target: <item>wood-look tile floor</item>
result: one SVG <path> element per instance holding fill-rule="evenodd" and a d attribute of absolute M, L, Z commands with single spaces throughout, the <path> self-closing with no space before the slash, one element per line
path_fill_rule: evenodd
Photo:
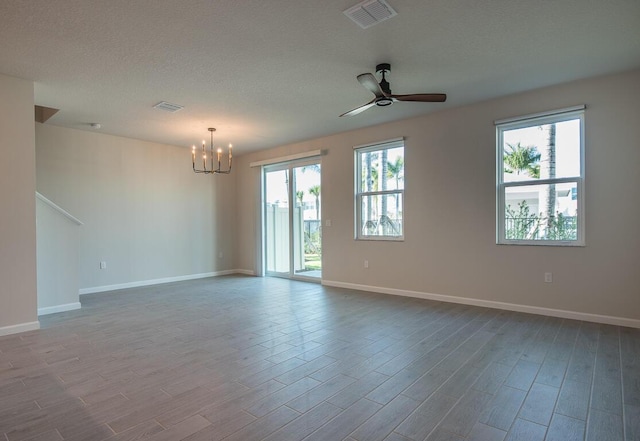
<path fill-rule="evenodd" d="M 0 440 L 106 440 L 238 440 L 350 440 L 435 441 L 640 440 L 640 330 L 452 304 L 339 289 L 280 279 L 230 276 L 82 296 L 82 310 L 41 317 L 42 330 L 0 338 Z"/>

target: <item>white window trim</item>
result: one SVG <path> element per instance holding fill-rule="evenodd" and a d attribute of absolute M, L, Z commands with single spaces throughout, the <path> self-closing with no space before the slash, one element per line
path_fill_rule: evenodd
<path fill-rule="evenodd" d="M 561 246 L 573 246 L 582 247 L 586 245 L 585 238 L 585 196 L 584 192 L 585 168 L 585 105 L 580 105 L 562 109 L 495 121 L 496 129 L 496 170 L 497 174 L 496 181 L 496 244 L 501 245 Z M 580 119 L 580 176 L 549 179 L 536 179 L 507 183 L 503 182 L 504 174 L 504 164 L 503 153 L 504 141 L 503 132 L 511 129 L 556 123 L 575 119 Z M 505 188 L 510 187 L 537 185 L 542 185 L 552 183 L 565 183 L 575 181 L 577 189 L 578 218 L 577 223 L 577 239 L 572 241 L 552 240 L 518 240 L 505 238 Z"/>
<path fill-rule="evenodd" d="M 311 151 L 298 153 L 281 157 L 267 159 L 265 160 L 251 162 L 249 165 L 251 168 L 258 167 L 267 166 L 276 164 L 285 163 L 310 158 L 316 158 L 322 155 L 322 150 L 313 150 Z"/>
<path fill-rule="evenodd" d="M 401 137 L 353 147 L 354 153 L 354 206 L 355 208 L 354 239 L 360 241 L 387 241 L 400 242 L 404 241 L 405 225 L 404 219 L 405 209 L 405 201 L 404 188 L 399 190 L 392 190 L 367 192 L 363 191 L 359 192 L 362 173 L 362 165 L 358 158 L 359 154 L 368 152 L 401 147 L 405 150 L 404 137 Z M 401 228 L 402 234 L 398 236 L 368 235 L 364 235 L 360 229 L 362 212 L 361 214 L 362 200 L 362 196 L 390 195 L 388 194 L 399 194 L 402 199 L 402 208 L 403 214 Z"/>

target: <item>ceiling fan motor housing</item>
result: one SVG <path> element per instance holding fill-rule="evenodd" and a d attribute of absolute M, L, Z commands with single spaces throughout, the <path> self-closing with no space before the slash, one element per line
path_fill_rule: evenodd
<path fill-rule="evenodd" d="M 391 68 L 389 63 L 381 63 L 376 66 L 376 73 L 380 73 L 382 72 L 387 73 L 385 72 L 390 72 Z"/>

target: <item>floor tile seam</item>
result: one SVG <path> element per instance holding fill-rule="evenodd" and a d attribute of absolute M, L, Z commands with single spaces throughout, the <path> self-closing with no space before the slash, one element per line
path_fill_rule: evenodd
<path fill-rule="evenodd" d="M 548 425 L 542 424 L 536 421 L 532 421 L 522 416 L 520 416 L 520 412 L 526 401 L 529 395 L 531 388 L 527 393 L 514 419 L 508 432 L 509 432 L 515 421 L 519 418 L 524 420 L 544 427 L 548 428 L 551 423 L 552 418 L 560 396 L 560 388 L 557 388 L 558 392 L 555 398 L 553 406 L 553 410 L 552 410 Z M 531 385 L 536 384 L 534 379 L 534 383 Z M 542 384 L 541 382 L 537 384 Z M 553 385 L 549 387 L 554 387 Z"/>
<path fill-rule="evenodd" d="M 527 393 L 519 406 L 517 411 L 509 427 L 506 431 L 508 433 L 512 427 L 515 421 L 519 418 L 519 414 L 525 402 L 527 397 L 528 397 L 529 391 L 527 391 Z M 503 430 L 504 432 L 504 429 L 494 426 L 492 426 L 489 422 L 485 422 L 481 423 L 499 430 Z M 502 387 L 506 387 L 518 391 L 523 391 L 520 389 L 505 385 L 500 386 Z M 494 400 L 497 394 L 497 393 L 492 395 Z"/>
<path fill-rule="evenodd" d="M 415 410 L 410 413 L 405 420 L 411 416 L 415 414 L 425 415 L 426 413 L 423 411 L 419 410 L 422 405 L 426 402 L 438 392 L 437 390 L 434 390 L 430 395 L 423 400 L 421 400 L 419 405 L 417 406 Z M 414 398 L 407 395 L 401 392 L 401 393 L 397 395 L 401 395 L 406 398 L 411 399 L 415 401 L 419 401 Z M 453 396 L 441 393 L 439 394 L 444 395 L 446 395 L 445 396 L 456 400 L 456 404 L 459 399 Z M 374 399 L 369 401 L 374 401 L 375 403 Z M 402 435 L 405 436 L 407 435 Z"/>
<path fill-rule="evenodd" d="M 482 329 L 478 329 L 475 333 L 471 335 L 450 352 L 441 360 L 428 371 L 424 375 L 437 367 L 445 361 L 450 356 L 457 350 L 474 336 L 478 332 Z M 476 354 L 492 340 L 490 339 L 482 345 L 465 360 L 454 372 L 452 376 L 465 366 L 473 357 Z M 480 374 L 481 375 L 488 366 L 485 366 Z M 448 380 L 451 376 L 446 379 Z"/>
<path fill-rule="evenodd" d="M 166 426 L 162 424 L 159 420 L 159 417 L 162 415 L 157 415 L 157 416 L 153 418 L 153 421 L 161 427 L 163 428 L 163 431 L 167 431 L 170 426 Z M 202 416 L 204 419 L 204 416 L 203 416 L 197 412 L 192 415 L 186 417 L 182 419 L 175 424 L 177 424 L 193 416 L 198 415 Z M 140 423 L 143 424 L 145 423 Z"/>
<path fill-rule="evenodd" d="M 366 400 L 374 405 L 378 405 L 381 407 L 377 411 L 372 414 L 351 431 L 345 438 L 345 439 L 351 436 L 355 432 L 362 426 L 366 424 L 367 422 L 373 418 L 380 412 L 384 410 L 386 406 L 386 404 L 379 403 L 374 400 L 370 399 L 366 397 L 361 397 L 358 401 L 362 400 Z M 413 412 L 410 413 L 410 414 L 396 425 L 392 431 L 392 432 L 410 416 Z M 347 410 L 345 409 L 343 412 Z"/>
<path fill-rule="evenodd" d="M 525 344 L 523 348 L 522 353 L 518 360 L 523 360 L 523 357 L 526 351 L 530 346 L 534 344 L 543 327 L 544 320 L 541 317 L 543 316 L 539 316 L 534 319 L 533 323 L 530 323 L 530 327 L 533 328 L 535 327 L 535 331 L 534 334 L 525 339 Z M 542 364 L 543 363 L 539 363 L 541 368 Z M 529 361 L 528 359 L 524 361 Z"/>
<path fill-rule="evenodd" d="M 155 416 L 158 423 L 162 425 L 158 419 L 163 417 L 163 416 L 172 412 L 177 411 L 183 408 L 186 408 L 194 402 L 186 402 L 182 404 L 174 407 L 173 407 L 167 411 Z M 190 417 L 197 414 L 201 414 L 204 409 L 206 409 L 217 406 L 218 404 L 209 402 L 210 403 L 204 403 L 200 402 L 197 410 L 193 414 L 181 419 L 180 422 Z M 221 405 L 228 401 L 238 398 L 235 395 L 231 394 L 230 397 L 220 403 L 219 404 Z M 178 422 L 171 424 L 172 427 Z"/>
<path fill-rule="evenodd" d="M 571 353 L 568 358 L 563 378 L 560 384 L 559 389 L 558 400 L 556 401 L 556 405 L 553 410 L 553 413 L 559 413 L 560 415 L 567 416 L 557 411 L 557 406 L 559 398 L 566 383 L 567 379 L 567 373 L 572 362 L 576 344 L 579 332 L 582 325 L 581 321 L 577 323 L 581 324 L 580 325 L 573 339 L 573 344 L 571 347 Z M 563 325 L 568 322 L 569 319 L 563 319 L 562 324 Z M 589 384 L 578 381 L 570 380 L 582 384 Z M 592 385 L 590 385 L 590 394 L 592 389 Z M 556 340 L 560 334 L 559 332 Z"/>
<path fill-rule="evenodd" d="M 292 338 L 289 340 L 282 342 L 284 344 L 289 344 L 296 348 L 306 344 L 315 343 L 321 345 L 324 343 L 317 342 L 312 339 L 306 340 L 303 339 L 299 337 L 294 337 L 296 338 Z M 299 341 L 302 340 L 304 341 Z"/>
<path fill-rule="evenodd" d="M 161 387 L 160 386 L 159 391 L 165 394 L 168 398 L 172 398 L 173 400 L 174 396 L 172 395 L 163 388 L 165 387 Z"/>
<path fill-rule="evenodd" d="M 522 420 L 527 422 L 544 428 L 545 430 L 545 437 L 551 423 L 551 421 L 552 417 L 549 422 L 549 425 L 540 424 L 539 422 L 533 421 L 530 420 L 519 415 L 519 411 L 518 413 L 511 424 L 509 428 L 506 432 L 507 432 L 507 436 L 510 433 L 518 419 Z M 552 416 L 553 418 L 553 413 Z M 565 416 L 567 415 L 562 415 Z"/>
<path fill-rule="evenodd" d="M 436 425 L 432 428 L 430 432 L 426 435 L 425 440 L 440 427 L 442 423 L 456 407 L 462 400 L 465 396 L 467 391 L 458 398 L 456 400 L 440 419 Z M 407 420 L 410 416 L 414 414 L 421 404 L 395 427 L 394 430 Z M 444 429 L 440 429 L 447 433 L 451 433 L 455 435 L 459 435 L 465 438 L 467 437 Z M 487 393 L 485 392 L 479 392 L 482 393 Z M 493 395 L 494 394 L 488 394 Z M 456 397 L 450 397 L 455 398 Z"/>
<path fill-rule="evenodd" d="M 598 412 L 606 414 L 612 416 L 620 418 L 620 421 L 624 421 L 623 418 L 622 414 L 620 414 L 613 412 L 596 408 L 589 408 Z"/>
<path fill-rule="evenodd" d="M 604 412 L 612 415 L 616 415 L 622 417 L 623 417 L 624 413 L 624 403 L 621 402 L 621 409 L 620 413 L 601 407 L 591 405 L 587 408 L 590 410 L 592 409 L 600 412 Z"/>
<path fill-rule="evenodd" d="M 255 419 L 252 422 L 257 420 L 261 417 L 257 417 L 253 415 L 245 409 L 241 408 L 239 412 L 240 413 L 247 415 Z M 200 415 L 208 421 L 210 421 L 210 424 L 214 425 L 214 422 L 212 422 L 208 419 L 202 415 Z M 239 418 L 239 416 L 234 416 L 234 420 Z M 242 428 L 249 424 L 251 423 L 248 423 L 243 426 L 242 427 Z"/>
<path fill-rule="evenodd" d="M 329 402 L 328 401 L 336 395 L 341 392 L 347 387 L 353 384 L 358 381 L 358 379 L 345 374 L 339 373 L 323 382 L 304 392 L 299 396 L 292 399 L 283 404 L 286 405 L 292 401 L 299 398 L 303 395 L 308 393 L 322 386 L 333 379 L 340 375 L 347 377 L 354 381 L 352 381 L 346 384 L 340 389 L 334 393 L 330 396 L 320 401 L 317 405 L 312 407 L 313 408 L 322 403 L 326 402 L 341 409 L 342 407 Z M 307 412 L 312 409 L 310 409 L 304 412 L 300 412 L 299 410 L 286 406 L 298 412 L 303 413 Z"/>
<path fill-rule="evenodd" d="M 587 440 L 589 439 L 589 429 L 590 423 L 592 416 L 592 408 L 594 389 L 596 370 L 598 363 L 598 359 L 597 354 L 599 345 L 600 337 L 600 332 L 598 332 L 597 336 L 596 351 L 593 358 L 594 360 L 593 364 L 593 368 L 591 378 L 591 388 L 589 396 L 589 401 L 587 407 L 587 412 L 585 424 L 584 439 Z M 580 329 L 582 329 L 582 324 Z"/>
<path fill-rule="evenodd" d="M 236 382 L 241 385 L 250 389 L 253 389 L 259 387 L 268 382 L 273 380 L 284 385 L 284 386 L 288 386 L 288 384 L 283 383 L 277 380 L 276 377 L 271 377 L 258 384 L 251 386 L 246 384 L 242 382 L 240 378 L 237 378 L 232 381 Z M 281 373 L 277 376 L 282 375 Z M 258 373 L 262 372 L 264 371 L 260 371 Z"/>
<path fill-rule="evenodd" d="M 552 420 L 554 414 L 562 415 L 562 416 L 584 422 L 586 425 L 587 420 L 586 417 L 583 419 L 574 415 L 567 415 L 567 414 L 562 412 L 555 409 L 554 408 L 552 415 Z"/>
<path fill-rule="evenodd" d="M 540 363 L 541 369 L 547 360 L 564 361 L 564 360 L 553 358 L 549 356 L 549 351 L 548 349 L 545 355 Z M 561 384 L 562 385 L 568 369 L 570 361 L 570 360 L 571 359 L 567 360 L 566 366 L 564 370 L 563 376 Z M 551 344 L 555 343 L 557 336 L 556 334 L 556 337 Z M 539 370 L 536 376 L 536 379 L 539 372 L 540 372 Z M 573 347 L 572 350 L 573 352 Z"/>
<path fill-rule="evenodd" d="M 429 334 L 424 336 L 421 340 L 417 342 L 398 355 L 399 356 L 411 350 L 415 346 L 428 339 L 432 338 L 437 333 L 441 331 L 448 326 L 452 326 L 459 322 L 463 322 L 462 318 L 458 317 L 464 312 L 460 310 L 458 314 L 454 314 L 452 317 L 448 317 L 448 314 L 437 319 L 434 323 L 443 322 L 443 325 L 439 327 Z M 449 323 L 447 319 L 454 320 L 454 323 Z M 426 352 L 429 352 L 433 349 L 431 349 Z"/>
<path fill-rule="evenodd" d="M 620 382 L 622 405 L 622 429 L 623 439 L 626 440 L 628 439 L 627 426 L 627 420 L 625 400 L 625 394 L 623 368 L 622 338 L 620 328 L 616 326 L 616 333 L 617 337 L 618 349 L 620 372 Z"/>
<path fill-rule="evenodd" d="M 496 320 L 502 317 L 501 312 L 503 311 L 497 311 L 497 312 L 494 317 L 483 326 L 483 327 L 479 329 L 482 330 Z M 505 327 L 509 320 L 505 320 L 495 331 L 490 331 L 495 334 L 493 336 L 497 336 L 499 331 L 500 331 Z"/>
<path fill-rule="evenodd" d="M 428 400 L 431 396 L 437 392 L 449 397 L 456 399 L 456 397 L 440 392 L 440 390 L 444 385 L 448 381 L 458 372 L 469 363 L 469 362 L 474 355 L 479 352 L 481 348 L 485 346 L 488 342 L 475 352 L 469 356 L 467 360 L 463 363 L 450 375 L 426 398 L 422 402 Z M 445 358 L 435 365 L 416 380 L 399 393 L 406 397 L 414 399 L 402 393 L 411 387 L 416 383 L 423 377 L 438 367 L 442 363 L 446 360 L 446 356 Z M 473 385 L 477 380 L 488 368 L 490 364 L 489 364 L 483 368 L 472 384 L 468 386 L 461 396 L 464 396 L 468 391 L 472 389 Z M 472 364 L 469 366 L 473 366 Z"/>
<path fill-rule="evenodd" d="M 432 347 L 428 348 L 423 348 L 424 350 L 419 351 L 415 354 L 417 357 L 407 364 L 401 369 L 397 372 L 394 375 L 404 369 L 408 366 L 432 352 L 443 347 L 443 345 L 464 331 L 473 322 L 469 322 L 468 324 L 460 328 L 454 333 L 447 336 L 443 341 Z M 439 363 L 443 361 L 447 357 L 473 336 L 477 331 L 470 335 L 468 337 L 446 354 L 446 355 Z M 405 351 L 397 355 L 394 359 L 410 351 L 414 345 Z M 383 374 L 385 372 L 377 372 Z M 419 344 L 419 342 L 415 344 Z"/>
<path fill-rule="evenodd" d="M 125 431 L 137 426 L 137 425 L 145 423 L 148 421 L 153 420 L 157 422 L 155 419 L 157 417 L 153 417 L 142 421 L 135 425 L 127 428 L 123 430 L 120 432 L 116 432 L 116 430 L 110 424 L 117 420 L 115 420 L 108 422 L 104 423 L 114 435 L 120 435 L 120 434 L 125 432 Z M 165 426 L 160 425 L 163 427 Z"/>
<path fill-rule="evenodd" d="M 311 377 L 309 378 L 315 379 L 312 375 L 320 370 L 330 366 L 335 363 L 335 361 L 325 366 L 323 366 L 311 372 L 305 373 L 305 375 L 300 378 L 301 379 L 307 377 Z M 277 378 L 279 378 L 291 371 L 289 371 L 272 378 L 273 380 L 277 381 L 286 385 L 289 385 L 294 383 L 299 380 L 299 379 L 294 381 L 290 383 L 284 383 L 280 380 Z M 298 368 L 305 367 L 306 364 L 312 362 L 310 361 L 309 361 L 291 370 L 294 370 Z M 303 361 L 305 360 L 299 359 Z M 298 357 L 293 357 L 296 358 Z"/>
<path fill-rule="evenodd" d="M 350 366 L 344 366 L 349 363 L 345 360 L 338 360 L 305 376 L 317 381 L 324 382 L 350 369 Z M 331 377 L 324 380 L 318 377 L 313 375 L 325 369 L 330 369 L 335 369 L 339 368 L 340 371 Z M 364 361 L 367 359 L 363 360 Z"/>
<path fill-rule="evenodd" d="M 62 438 L 64 441 L 64 438 L 58 429 L 59 428 L 56 428 L 54 429 L 56 433 L 57 433 L 61 440 Z"/>
<path fill-rule="evenodd" d="M 323 384 L 324 383 L 320 383 L 312 388 L 304 391 L 294 397 L 290 399 L 284 403 L 280 404 L 276 409 L 282 406 L 287 404 L 303 395 L 308 392 Z M 251 407 L 258 402 L 264 400 L 268 397 L 283 390 L 285 388 L 281 388 L 273 392 L 262 397 L 257 400 L 252 402 L 248 407 Z M 251 413 L 251 411 L 247 408 L 243 407 L 240 409 L 253 416 L 257 418 L 260 418 L 266 415 L 259 416 L 255 414 Z M 267 414 L 272 412 L 271 409 Z M 276 382 L 278 380 L 272 379 Z M 299 411 L 295 409 L 291 408 L 293 410 Z M 285 385 L 286 387 L 291 385 Z M 272 380 L 267 380 L 270 381 Z"/>

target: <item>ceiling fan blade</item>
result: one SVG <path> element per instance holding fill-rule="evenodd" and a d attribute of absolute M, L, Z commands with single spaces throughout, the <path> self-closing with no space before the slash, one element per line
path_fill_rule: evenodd
<path fill-rule="evenodd" d="M 417 102 L 445 102 L 447 97 L 446 94 L 441 94 L 436 93 L 432 94 L 418 94 L 396 95 L 389 95 L 389 97 L 393 99 L 398 101 Z"/>
<path fill-rule="evenodd" d="M 357 76 L 357 80 L 366 88 L 370 91 L 378 98 L 384 97 L 386 96 L 377 81 L 374 75 L 370 73 L 365 73 Z"/>
<path fill-rule="evenodd" d="M 376 99 L 374 99 L 368 103 L 361 106 L 350 111 L 344 113 L 340 115 L 340 117 L 357 115 L 358 114 L 362 112 L 375 105 L 375 103 Z"/>

